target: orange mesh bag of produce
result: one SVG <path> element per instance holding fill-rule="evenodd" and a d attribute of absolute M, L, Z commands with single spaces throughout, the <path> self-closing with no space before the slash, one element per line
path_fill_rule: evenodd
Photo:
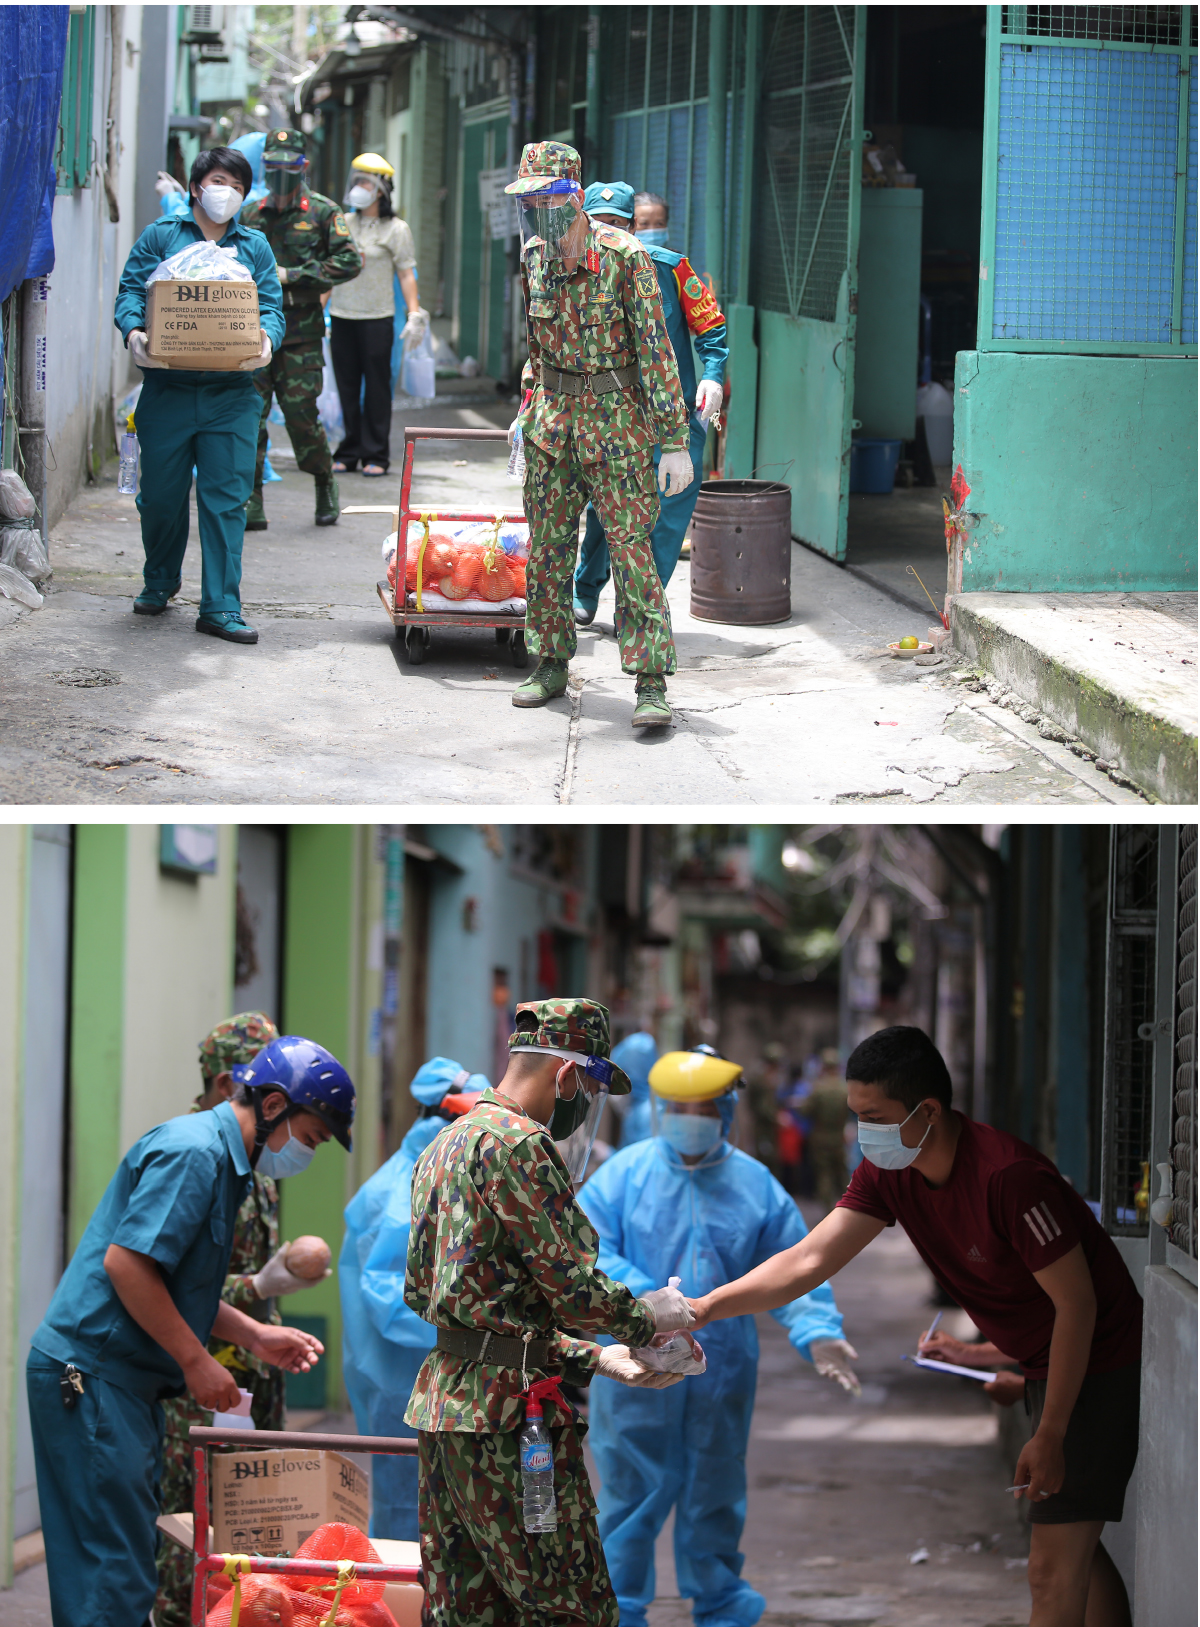
<path fill-rule="evenodd" d="M 482 568 L 478 577 L 477 590 L 480 597 L 491 602 L 499 602 L 511 598 L 514 593 L 514 576 L 512 570 L 500 555 L 492 569 Z"/>
<path fill-rule="evenodd" d="M 295 1561 L 310 1559 L 326 1561 L 349 1560 L 359 1563 L 381 1564 L 380 1557 L 366 1535 L 355 1526 L 341 1522 L 330 1522 L 318 1528 L 296 1551 Z M 288 1574 L 289 1587 L 331 1601 L 338 1584 L 334 1578 L 316 1573 L 305 1573 L 299 1570 Z M 348 1607 L 382 1599 L 385 1583 L 377 1581 L 355 1581 L 342 1588 L 338 1596 L 340 1605 Z"/>
<path fill-rule="evenodd" d="M 239 1577 L 240 1589 L 230 1587 L 209 1611 L 206 1620 L 206 1627 L 231 1627 L 235 1603 L 238 1607 L 237 1627 L 299 1627 L 299 1621 L 294 1612 L 294 1596 L 281 1577 L 269 1575 Z M 210 1598 L 216 1581 L 225 1582 L 225 1577 L 211 1579 L 209 1583 Z"/>

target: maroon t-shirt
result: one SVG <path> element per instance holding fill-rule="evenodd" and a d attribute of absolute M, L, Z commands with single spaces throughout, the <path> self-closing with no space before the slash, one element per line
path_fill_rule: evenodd
<path fill-rule="evenodd" d="M 957 1115 L 962 1126 L 950 1179 L 942 1188 L 932 1188 L 915 1168 L 886 1172 L 863 1160 L 838 1204 L 890 1224 L 899 1221 L 933 1274 L 991 1342 L 1022 1366 L 1029 1378 L 1046 1377 L 1056 1308 L 1033 1276 L 1081 1244 L 1091 1272 L 1097 1300 L 1097 1316 L 1088 1373 L 1108 1372 L 1140 1359 L 1142 1305 L 1137 1289 L 1112 1241 L 1085 1203 L 1046 1157 L 1013 1136 Z"/>

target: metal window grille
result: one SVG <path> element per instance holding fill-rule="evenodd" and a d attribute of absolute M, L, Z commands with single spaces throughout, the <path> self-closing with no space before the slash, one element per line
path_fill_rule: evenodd
<path fill-rule="evenodd" d="M 1139 1215 L 1135 1197 L 1143 1183 L 1143 1166 L 1150 1158 L 1156 991 L 1157 870 L 1159 836 L 1157 826 L 1114 826 L 1110 851 L 1105 1050 L 1101 1168 L 1101 1222 L 1114 1235 L 1146 1236 L 1148 1227 L 1145 1211 Z"/>
<path fill-rule="evenodd" d="M 1196 984 L 1197 826 L 1182 826 L 1179 832 L 1178 897 L 1178 943 L 1177 947 L 1172 1148 L 1172 1205 L 1169 1233 L 1172 1244 L 1193 1259 L 1197 1258 L 1197 1192 L 1196 1037 L 1197 1031 Z"/>
<path fill-rule="evenodd" d="M 61 193 L 90 185 L 93 105 L 95 6 L 87 6 L 69 17 L 55 164 L 57 173 L 56 190 Z"/>
<path fill-rule="evenodd" d="M 762 243 L 757 260 L 757 303 L 768 311 L 834 321 L 850 246 L 852 169 L 859 165 L 861 132 L 853 126 L 855 14 L 852 6 L 772 7 L 764 21 L 765 68 L 759 114 L 763 171 L 758 210 Z"/>
<path fill-rule="evenodd" d="M 1008 7 L 990 7 L 979 348 L 1147 354 L 1194 352 L 1196 341 L 1195 207 L 1195 7 Z"/>

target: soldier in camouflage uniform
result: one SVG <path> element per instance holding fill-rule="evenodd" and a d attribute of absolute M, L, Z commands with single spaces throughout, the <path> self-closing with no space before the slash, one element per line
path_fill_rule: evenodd
<path fill-rule="evenodd" d="M 256 1319 L 280 1324 L 282 1320 L 273 1298 L 261 1299 L 253 1279 L 280 1251 L 277 1190 L 275 1181 L 256 1172 L 238 1214 L 228 1272 L 222 1294 L 222 1300 Z M 230 1068 L 249 1061 L 278 1035 L 275 1025 L 264 1014 L 253 1012 L 238 1015 L 218 1025 L 199 1046 L 204 1091 L 192 1111 L 205 1111 L 230 1098 L 233 1086 Z M 161 1402 L 165 1421 L 160 1499 L 163 1513 L 192 1512 L 194 1495 L 193 1457 L 188 1432 L 192 1425 L 211 1426 L 212 1416 L 186 1395 Z M 249 1352 L 213 1339 L 208 1349 L 252 1395 L 252 1416 L 256 1429 L 282 1429 L 284 1421 L 285 1376 L 280 1369 L 267 1366 Z M 155 1627 L 187 1627 L 191 1619 L 192 1553 L 172 1540 L 161 1541 L 158 1559 L 159 1586 L 155 1607 Z M 312 1283 L 294 1278 L 297 1287 L 310 1287 Z"/>
<path fill-rule="evenodd" d="M 263 151 L 264 176 L 270 189 L 266 197 L 243 207 L 238 220 L 265 233 L 277 260 L 287 332 L 268 365 L 252 375 L 263 399 L 254 489 L 247 508 L 246 530 L 267 529 L 262 497 L 264 461 L 268 450 L 267 420 L 273 393 L 279 401 L 299 469 L 316 477 L 316 525 L 335 525 L 339 516 L 339 498 L 328 441 L 317 414 L 317 401 L 321 391 L 325 322 L 321 296 L 337 284 L 357 278 L 364 265 L 341 208 L 330 199 L 309 190 L 303 178 L 307 163 L 303 133 L 281 128 L 268 133 Z"/>
<path fill-rule="evenodd" d="M 641 1368 L 627 1346 L 646 1347 L 656 1333 L 688 1326 L 689 1309 L 676 1289 L 664 1288 L 638 1299 L 596 1270 L 598 1237 L 575 1200 L 566 1166 L 546 1129 L 551 1121 L 563 1139 L 578 1097 L 610 1048 L 607 1008 L 582 998 L 519 1004 L 506 1077 L 466 1115 L 436 1138 L 415 1166 L 405 1296 L 408 1307 L 438 1328 L 438 1342 L 417 1376 L 405 1421 L 419 1432 L 421 1550 L 426 1592 L 425 1627 L 617 1627 L 618 1611 L 605 1566 L 577 1420 L 557 1404 L 549 1411 L 559 1523 L 554 1533 L 524 1532 L 518 1439 L 524 1420 L 523 1391 L 535 1380 L 553 1375 L 584 1384 L 595 1371 L 644 1388 L 662 1388 L 675 1376 Z M 629 1079 L 618 1067 L 600 1064 L 616 1094 L 629 1093 Z M 607 1333 L 629 1344 L 600 1347 L 588 1337 Z"/>
<path fill-rule="evenodd" d="M 579 155 L 562 143 L 546 142 L 525 147 L 517 180 L 505 189 L 520 196 L 523 231 L 522 274 L 530 354 L 522 378 L 525 394 L 518 420 L 526 447 L 525 510 L 531 528 L 531 555 L 527 571 L 527 641 L 541 664 L 512 695 L 516 706 L 539 706 L 563 693 L 576 643 L 572 590 L 580 515 L 590 499 L 608 537 L 616 592 L 616 632 L 624 671 L 636 675 L 635 728 L 669 725 L 665 678 L 676 669 L 669 613 L 651 549 L 650 535 L 660 514 L 659 490 L 680 490 L 692 481 L 688 414 L 668 333 L 654 264 L 633 236 L 583 213 Z M 656 490 L 654 454 L 662 446 Z"/>

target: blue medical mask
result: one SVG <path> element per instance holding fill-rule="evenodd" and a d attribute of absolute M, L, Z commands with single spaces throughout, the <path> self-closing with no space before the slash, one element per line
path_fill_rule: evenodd
<path fill-rule="evenodd" d="M 289 1138 L 279 1150 L 273 1150 L 267 1146 L 263 1147 L 256 1166 L 256 1173 L 276 1179 L 301 1174 L 309 1167 L 315 1151 L 294 1136 L 289 1123 Z"/>
<path fill-rule="evenodd" d="M 919 1109 L 914 1109 L 900 1125 L 880 1125 L 859 1121 L 858 1142 L 864 1158 L 878 1168 L 886 1170 L 902 1170 L 912 1165 L 918 1156 L 932 1128 L 931 1123 L 920 1143 L 913 1147 L 906 1146 L 901 1139 L 901 1129 Z"/>
<path fill-rule="evenodd" d="M 668 243 L 669 232 L 667 228 L 652 228 L 640 231 L 635 234 L 639 242 L 648 247 L 652 246 L 667 247 Z"/>
<path fill-rule="evenodd" d="M 662 1115 L 660 1126 L 660 1135 L 682 1156 L 701 1156 L 712 1150 L 723 1137 L 722 1119 L 699 1115 L 667 1112 Z"/>

